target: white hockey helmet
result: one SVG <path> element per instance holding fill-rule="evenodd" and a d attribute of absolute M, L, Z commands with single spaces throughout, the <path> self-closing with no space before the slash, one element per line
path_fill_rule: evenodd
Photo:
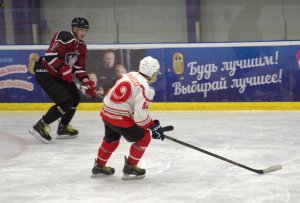
<path fill-rule="evenodd" d="M 149 77 L 149 79 L 153 78 L 158 72 L 160 68 L 160 66 L 158 60 L 150 56 L 148 56 L 144 58 L 140 61 L 139 70 L 139 72 L 148 77 Z"/>

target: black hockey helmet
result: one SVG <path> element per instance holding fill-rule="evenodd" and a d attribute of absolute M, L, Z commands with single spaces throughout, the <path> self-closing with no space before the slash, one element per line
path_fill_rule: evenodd
<path fill-rule="evenodd" d="M 88 19 L 86 19 L 82 17 L 75 17 L 72 21 L 72 25 L 71 23 L 72 28 L 75 27 L 84 28 L 89 29 L 89 24 L 87 20 Z"/>

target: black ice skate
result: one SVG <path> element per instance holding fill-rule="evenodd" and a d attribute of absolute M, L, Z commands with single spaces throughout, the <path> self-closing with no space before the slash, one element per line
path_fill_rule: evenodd
<path fill-rule="evenodd" d="M 97 160 L 95 160 L 95 162 L 94 166 L 92 170 L 92 177 L 96 177 L 106 175 L 113 175 L 115 173 L 115 169 L 111 167 L 105 166 L 100 166 L 97 164 Z"/>
<path fill-rule="evenodd" d="M 78 130 L 74 129 L 70 124 L 66 125 L 65 125 L 61 123 L 59 123 L 57 131 L 57 137 L 55 138 L 60 139 L 69 139 L 76 138 L 78 134 Z"/>
<path fill-rule="evenodd" d="M 34 125 L 32 129 L 29 130 L 30 135 L 31 134 L 40 141 L 47 144 L 51 141 L 51 136 L 49 135 L 50 129 L 48 125 L 41 119 Z"/>
<path fill-rule="evenodd" d="M 137 165 L 130 165 L 128 162 L 128 160 L 125 155 L 125 164 L 123 170 L 123 175 L 122 179 L 124 180 L 137 179 L 144 178 L 145 176 L 146 170 L 138 167 Z"/>

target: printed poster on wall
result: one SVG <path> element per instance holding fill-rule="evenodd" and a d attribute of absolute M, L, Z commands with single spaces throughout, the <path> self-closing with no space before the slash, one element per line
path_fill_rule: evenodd
<path fill-rule="evenodd" d="M 87 54 L 87 71 L 90 78 L 94 80 L 96 87 L 98 93 L 96 98 L 92 98 L 82 97 L 82 102 L 88 102 L 103 101 L 103 95 L 116 81 L 121 75 L 133 71 L 138 71 L 140 61 L 146 56 L 147 49 L 105 49 L 103 50 L 89 50 Z M 154 101 L 159 102 L 165 101 L 165 91 L 163 63 L 162 53 L 162 49 L 154 49 L 151 55 L 161 62 L 161 70 L 158 76 L 156 81 L 152 85 L 156 91 Z"/>
<path fill-rule="evenodd" d="M 33 66 L 35 62 L 44 51 L 30 50 L 1 50 L 0 53 L 0 102 L 46 102 L 51 100 L 48 97 L 36 82 L 34 77 Z"/>
<path fill-rule="evenodd" d="M 161 68 L 156 82 L 152 84 L 156 91 L 154 102 L 236 102 L 300 101 L 300 45 L 291 45 L 289 46 L 260 46 L 238 47 L 210 47 L 188 48 L 164 48 L 142 49 L 109 49 L 89 50 L 87 54 L 87 71 L 90 78 L 96 81 L 98 96 L 94 98 L 87 98 L 82 94 L 82 102 L 101 102 L 105 91 L 112 85 L 121 74 L 138 70 L 139 62 L 142 58 L 149 55 L 159 60 Z M 52 102 L 36 82 L 33 70 L 34 61 L 44 54 L 43 50 L 0 50 L 0 102 Z"/>
<path fill-rule="evenodd" d="M 238 101 L 242 102 L 265 101 L 300 101 L 300 64 L 299 60 L 300 56 L 299 46 L 259 46 L 257 47 L 225 47 L 203 48 L 167 48 L 163 50 L 166 85 L 165 89 L 166 101 L 171 102 L 227 102 Z"/>

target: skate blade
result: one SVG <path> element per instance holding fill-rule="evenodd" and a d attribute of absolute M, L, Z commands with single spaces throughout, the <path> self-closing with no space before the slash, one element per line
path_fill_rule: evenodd
<path fill-rule="evenodd" d="M 40 136 L 41 135 L 37 132 L 36 132 L 33 128 L 28 131 L 28 132 L 35 137 L 35 138 L 44 143 L 47 144 L 51 142 L 51 139 L 50 141 Z"/>
<path fill-rule="evenodd" d="M 56 139 L 73 139 L 79 136 L 77 135 L 58 135 L 57 134 Z"/>
<path fill-rule="evenodd" d="M 122 180 L 128 180 L 141 179 L 145 177 L 145 175 L 135 175 L 123 174 Z"/>
<path fill-rule="evenodd" d="M 101 174 L 92 174 L 91 177 L 92 178 L 107 177 L 111 176 L 114 174 L 107 175 L 109 174 L 105 174 L 99 173 Z"/>

